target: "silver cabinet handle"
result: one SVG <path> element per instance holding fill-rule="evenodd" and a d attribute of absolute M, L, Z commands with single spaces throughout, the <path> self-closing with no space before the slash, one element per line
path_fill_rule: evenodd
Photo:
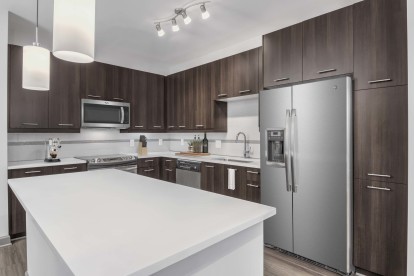
<path fill-rule="evenodd" d="M 68 167 L 64 168 L 64 170 L 75 170 L 79 168 L 77 167 Z"/>
<path fill-rule="evenodd" d="M 214 166 L 207 165 L 204 167 L 209 168 L 214 168 Z"/>
<path fill-rule="evenodd" d="M 197 129 L 199 127 L 204 127 L 204 125 L 196 125 Z"/>
<path fill-rule="evenodd" d="M 227 94 L 220 94 L 216 96 L 220 97 L 227 97 L 229 95 Z"/>
<path fill-rule="evenodd" d="M 387 178 L 391 178 L 391 175 L 387 175 L 377 174 L 369 173 L 366 175 L 371 176 L 378 177 Z"/>
<path fill-rule="evenodd" d="M 112 99 L 115 100 L 124 101 L 124 99 L 123 98 L 119 98 L 116 97 Z"/>
<path fill-rule="evenodd" d="M 144 126 L 133 126 L 136 128 L 144 128 Z"/>
<path fill-rule="evenodd" d="M 367 186 L 368 189 L 380 190 L 383 191 L 391 191 L 391 189 L 389 188 L 384 188 L 372 186 Z"/>
<path fill-rule="evenodd" d="M 297 116 L 296 109 L 292 109 L 291 116 L 292 120 L 291 127 L 291 138 L 290 136 L 291 144 L 291 148 L 292 148 L 290 152 L 291 154 L 291 174 L 293 186 L 293 192 L 296 193 L 298 192 L 298 180 L 296 176 L 295 161 L 296 154 L 295 133 L 295 129 L 297 121 Z"/>
<path fill-rule="evenodd" d="M 73 124 L 59 123 L 58 126 L 70 126 L 71 127 L 75 125 Z"/>
<path fill-rule="evenodd" d="M 238 94 L 242 94 L 249 93 L 252 91 L 250 90 L 243 90 L 238 92 L 240 93 Z"/>
<path fill-rule="evenodd" d="M 151 172 L 155 170 L 156 169 L 146 169 L 148 170 L 144 170 L 144 172 Z"/>
<path fill-rule="evenodd" d="M 328 69 L 324 70 L 318 71 L 319 74 L 322 74 L 332 72 L 337 71 L 337 69 Z"/>
<path fill-rule="evenodd" d="M 259 185 L 255 185 L 248 183 L 247 186 L 255 188 L 259 188 Z"/>
<path fill-rule="evenodd" d="M 43 172 L 41 171 L 26 171 L 25 174 L 37 174 Z"/>
<path fill-rule="evenodd" d="M 28 126 L 37 126 L 40 124 L 36 123 L 21 123 L 21 125 Z"/>
<path fill-rule="evenodd" d="M 186 126 L 179 126 L 179 128 L 186 128 Z"/>
<path fill-rule="evenodd" d="M 145 160 L 145 163 L 152 162 L 154 162 L 154 160 Z"/>
<path fill-rule="evenodd" d="M 372 84 L 373 84 L 385 82 L 389 82 L 393 80 L 389 78 L 387 79 L 382 79 L 370 81 L 367 83 Z"/>
<path fill-rule="evenodd" d="M 274 82 L 280 82 L 289 80 L 291 78 L 278 78 L 280 79 L 275 79 Z"/>
<path fill-rule="evenodd" d="M 172 160 L 165 160 L 165 162 L 172 162 Z"/>
<path fill-rule="evenodd" d="M 161 128 L 163 126 L 153 126 L 153 128 Z"/>
<path fill-rule="evenodd" d="M 170 172 L 174 171 L 171 169 L 165 169 L 166 171 Z"/>
<path fill-rule="evenodd" d="M 251 171 L 247 171 L 247 173 L 252 174 L 258 175 L 259 173 L 260 172 Z"/>
<path fill-rule="evenodd" d="M 168 128 L 175 128 L 175 126 L 168 126 Z"/>
<path fill-rule="evenodd" d="M 101 98 L 101 96 L 95 95 L 93 95 L 89 94 L 88 97 L 97 98 Z"/>

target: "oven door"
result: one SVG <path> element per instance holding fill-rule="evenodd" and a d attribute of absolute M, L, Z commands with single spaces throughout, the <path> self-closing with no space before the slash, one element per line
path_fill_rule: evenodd
<path fill-rule="evenodd" d="M 135 165 L 119 166 L 115 167 L 115 169 L 131 173 L 137 174 L 138 172 L 137 166 L 135 163 Z"/>
<path fill-rule="evenodd" d="M 106 101 L 82 99 L 82 111 L 81 109 L 82 127 L 85 128 L 108 128 L 125 129 L 130 127 L 130 103 L 125 103 Z"/>

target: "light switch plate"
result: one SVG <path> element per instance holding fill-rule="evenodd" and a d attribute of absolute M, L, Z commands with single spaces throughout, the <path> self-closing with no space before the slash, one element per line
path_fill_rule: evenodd
<path fill-rule="evenodd" d="M 130 141 L 130 147 L 134 147 L 135 143 L 135 142 L 132 138 Z"/>
<path fill-rule="evenodd" d="M 181 146 L 184 146 L 184 139 L 181 139 Z"/>
<path fill-rule="evenodd" d="M 222 145 L 222 141 L 220 140 L 216 140 L 215 142 L 215 146 L 217 149 L 221 149 Z"/>
<path fill-rule="evenodd" d="M 163 145 L 163 139 L 160 138 L 159 141 L 158 145 L 159 143 L 159 146 Z"/>

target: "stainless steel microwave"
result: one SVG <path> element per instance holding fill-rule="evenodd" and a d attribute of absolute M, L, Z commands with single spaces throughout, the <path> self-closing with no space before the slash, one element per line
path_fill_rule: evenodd
<path fill-rule="evenodd" d="M 130 103 L 117 102 L 96 100 L 82 99 L 81 104 L 81 124 L 82 128 L 107 128 L 126 129 L 130 127 Z"/>

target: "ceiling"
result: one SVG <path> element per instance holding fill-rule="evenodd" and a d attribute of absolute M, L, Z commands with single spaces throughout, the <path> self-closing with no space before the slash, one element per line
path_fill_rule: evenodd
<path fill-rule="evenodd" d="M 254 38 L 260 42 L 260 36 L 267 33 L 360 1 L 361 0 L 214 0 L 206 6 L 212 16 L 207 20 L 202 20 L 199 7 L 195 7 L 189 10 L 188 15 L 194 20 L 188 25 L 184 25 L 181 17 L 177 20 L 181 30 L 177 33 L 171 33 L 171 25 L 163 25 L 167 35 L 159 39 L 154 26 L 154 20 L 167 17 L 173 13 L 174 9 L 186 5 L 189 1 L 181 0 L 96 0 L 96 44 L 95 57 L 97 61 L 163 74 L 171 73 L 182 64 L 186 64 L 194 66 L 204 61 L 203 57 L 216 53 L 215 58 L 234 53 L 222 49 L 231 49 L 232 45 L 241 44 Z M 19 18 L 26 21 L 35 22 L 35 0 L 10 0 L 10 11 Z M 44 39 L 51 40 L 53 17 L 53 0 L 40 0 L 40 28 L 49 35 L 44 35 Z M 14 21 L 9 26 L 10 32 L 21 32 Z M 50 41 L 45 43 L 52 45 Z"/>

